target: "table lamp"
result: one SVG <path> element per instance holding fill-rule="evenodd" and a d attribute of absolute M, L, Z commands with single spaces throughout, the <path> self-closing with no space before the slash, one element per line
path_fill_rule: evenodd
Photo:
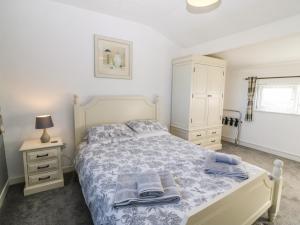
<path fill-rule="evenodd" d="M 49 128 L 54 126 L 52 119 L 50 115 L 43 115 L 41 116 L 36 116 L 36 120 L 35 127 L 37 129 L 43 129 L 43 133 L 40 139 L 42 143 L 46 143 L 50 141 L 50 137 L 48 133 L 47 132 L 46 128 Z"/>

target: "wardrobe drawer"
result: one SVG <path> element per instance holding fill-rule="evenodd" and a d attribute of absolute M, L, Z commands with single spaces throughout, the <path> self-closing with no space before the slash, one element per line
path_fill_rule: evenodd
<path fill-rule="evenodd" d="M 51 160 L 43 161 L 39 162 L 29 163 L 27 164 L 28 168 L 28 173 L 32 173 L 43 172 L 51 170 L 58 169 L 58 161 L 57 159 L 53 159 Z"/>
<path fill-rule="evenodd" d="M 204 146 L 208 144 L 207 143 L 208 140 L 204 138 L 201 139 L 195 140 L 194 139 L 193 143 L 200 146 Z"/>
<path fill-rule="evenodd" d="M 208 136 L 215 135 L 221 135 L 221 128 L 217 128 L 213 129 L 209 129 L 207 130 L 207 134 Z"/>
<path fill-rule="evenodd" d="M 57 157 L 59 149 L 60 148 L 53 148 L 51 149 L 45 149 L 32 152 L 27 153 L 27 160 L 28 162 L 32 161 L 43 160 L 48 159 L 53 157 Z"/>
<path fill-rule="evenodd" d="M 198 131 L 194 131 L 189 134 L 190 141 L 191 140 L 196 140 L 200 138 L 202 138 L 206 136 L 206 131 L 204 130 L 200 130 Z"/>
<path fill-rule="evenodd" d="M 32 175 L 28 177 L 29 185 L 33 185 L 42 183 L 57 179 L 59 178 L 59 174 L 57 170 L 55 171 L 44 173 L 39 174 L 35 175 Z"/>
<path fill-rule="evenodd" d="M 207 144 L 209 145 L 220 144 L 221 140 L 220 137 L 212 137 L 208 139 Z"/>

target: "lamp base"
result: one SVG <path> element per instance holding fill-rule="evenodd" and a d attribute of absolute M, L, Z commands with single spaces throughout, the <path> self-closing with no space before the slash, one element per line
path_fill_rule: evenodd
<path fill-rule="evenodd" d="M 43 133 L 40 139 L 41 141 L 41 143 L 47 143 L 51 140 L 50 139 L 49 133 L 48 135 L 46 128 L 45 130 L 44 128 Z"/>

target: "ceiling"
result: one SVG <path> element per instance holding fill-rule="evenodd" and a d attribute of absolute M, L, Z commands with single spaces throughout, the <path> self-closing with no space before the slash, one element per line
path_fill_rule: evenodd
<path fill-rule="evenodd" d="M 282 38 L 263 42 L 223 52 L 213 55 L 225 59 L 231 67 L 247 67 L 249 66 L 260 65 L 278 63 L 292 61 L 300 61 L 300 33 L 295 35 L 289 36 Z"/>
<path fill-rule="evenodd" d="M 183 47 L 189 47 L 233 34 L 288 17 L 290 17 L 300 13 L 300 0 L 222 0 L 221 4 L 216 10 L 206 13 L 193 14 L 188 12 L 186 8 L 185 0 L 52 0 L 54 1 L 98 12 L 118 17 L 127 19 L 147 25 L 160 32 L 167 37 Z"/>

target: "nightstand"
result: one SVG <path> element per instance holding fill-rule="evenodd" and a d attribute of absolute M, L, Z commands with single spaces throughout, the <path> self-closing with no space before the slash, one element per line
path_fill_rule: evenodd
<path fill-rule="evenodd" d="M 36 193 L 64 186 L 64 182 L 62 169 L 61 162 L 61 152 L 63 145 L 61 138 L 57 137 L 55 138 L 51 138 L 50 142 L 46 143 L 41 143 L 40 139 L 32 140 L 28 140 L 24 142 L 19 151 L 23 153 L 23 158 L 25 178 L 25 183 L 24 194 L 25 196 Z"/>

